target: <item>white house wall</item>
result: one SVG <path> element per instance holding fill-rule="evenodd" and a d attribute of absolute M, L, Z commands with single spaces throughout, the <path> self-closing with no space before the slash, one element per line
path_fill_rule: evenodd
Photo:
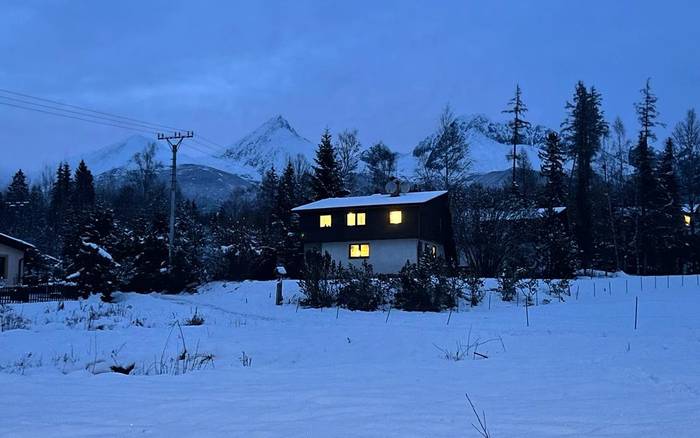
<path fill-rule="evenodd" d="M 0 258 L 5 257 L 7 261 L 6 267 L 7 277 L 4 281 L 7 286 L 13 286 L 17 284 L 21 275 L 20 270 L 20 262 L 24 256 L 23 252 L 14 248 L 1 244 L 0 245 Z"/>
<path fill-rule="evenodd" d="M 386 240 L 371 240 L 347 242 L 327 242 L 312 246 L 323 252 L 327 252 L 335 261 L 340 263 L 344 266 L 351 264 L 360 267 L 365 260 L 373 266 L 374 272 L 381 273 L 398 273 L 407 261 L 413 263 L 417 262 L 418 247 L 419 239 L 388 239 Z M 352 243 L 369 243 L 370 247 L 370 256 L 367 258 L 355 258 L 351 259 L 349 256 L 349 245 Z M 444 255 L 444 250 L 442 245 L 437 245 L 439 255 Z"/>

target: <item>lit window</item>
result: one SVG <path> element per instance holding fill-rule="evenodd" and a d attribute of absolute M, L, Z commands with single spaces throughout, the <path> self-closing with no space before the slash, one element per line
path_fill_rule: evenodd
<path fill-rule="evenodd" d="M 691 224 L 691 215 L 687 214 L 685 214 L 684 217 L 684 222 L 686 226 L 690 226 Z"/>
<path fill-rule="evenodd" d="M 330 215 L 320 215 L 320 228 L 322 228 L 331 227 L 332 223 L 332 216 Z"/>
<path fill-rule="evenodd" d="M 431 253 L 432 257 L 437 257 L 437 246 L 433 245 L 431 247 Z"/>
<path fill-rule="evenodd" d="M 390 211 L 389 216 L 389 223 L 392 224 L 398 224 L 402 223 L 402 211 Z"/>
<path fill-rule="evenodd" d="M 368 243 L 361 243 L 357 244 L 349 244 L 349 258 L 368 258 L 370 254 L 370 248 Z"/>
<path fill-rule="evenodd" d="M 362 226 L 366 224 L 366 214 L 364 213 L 357 213 L 351 212 L 347 214 L 347 226 Z"/>

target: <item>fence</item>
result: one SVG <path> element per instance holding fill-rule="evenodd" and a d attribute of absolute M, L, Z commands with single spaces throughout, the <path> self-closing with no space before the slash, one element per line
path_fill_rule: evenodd
<path fill-rule="evenodd" d="M 21 303 L 28 303 L 66 300 L 76 300 L 82 296 L 76 285 L 54 284 L 39 284 L 41 285 L 28 286 L 0 287 L 0 304 Z"/>

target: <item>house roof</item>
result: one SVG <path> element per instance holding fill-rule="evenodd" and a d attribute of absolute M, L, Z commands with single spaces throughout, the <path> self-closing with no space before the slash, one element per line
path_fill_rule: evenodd
<path fill-rule="evenodd" d="M 22 251 L 26 250 L 30 248 L 35 248 L 35 246 L 29 243 L 2 233 L 0 233 L 0 244 L 2 244 Z"/>
<path fill-rule="evenodd" d="M 447 193 L 447 191 L 426 191 L 422 192 L 417 192 L 403 193 L 398 196 L 392 196 L 388 194 L 378 194 L 367 196 L 359 196 L 339 198 L 328 198 L 295 207 L 291 211 L 301 211 L 325 209 L 362 207 L 400 205 L 413 204 L 421 204 L 432 200 Z"/>

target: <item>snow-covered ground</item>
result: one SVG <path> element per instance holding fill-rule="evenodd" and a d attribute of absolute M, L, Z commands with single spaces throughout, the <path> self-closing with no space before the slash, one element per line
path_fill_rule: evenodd
<path fill-rule="evenodd" d="M 529 307 L 530 327 L 526 327 L 524 306 L 501 302 L 495 294 L 476 309 L 464 306 L 456 313 L 360 312 L 302 309 L 293 304 L 274 306 L 274 282 L 219 283 L 208 285 L 195 295 L 117 294 L 118 304 L 102 306 L 95 297 L 85 302 L 67 302 L 60 311 L 56 302 L 12 306 L 29 322 L 28 328 L 0 332 L 0 437 L 196 436 L 247 437 L 281 436 L 479 437 L 470 424 L 476 421 L 465 399 L 465 392 L 484 413 L 492 437 L 696 437 L 700 426 L 700 289 L 696 276 L 644 278 L 643 291 L 638 276 L 576 280 L 565 303 L 541 304 L 548 294 L 539 292 L 540 305 Z M 137 364 L 131 376 L 107 372 L 112 364 L 126 365 Z M 185 375 L 176 357 L 183 351 L 183 337 L 190 359 Z M 204 318 L 203 325 L 177 327 L 196 312 Z M 469 348 L 469 355 L 458 361 L 446 359 L 443 350 L 452 353 Z M 295 282 L 284 283 L 287 300 L 297 292 Z M 635 297 L 639 298 L 638 330 L 634 330 Z M 473 345 L 478 342 L 477 351 L 488 358 L 474 358 Z"/>

